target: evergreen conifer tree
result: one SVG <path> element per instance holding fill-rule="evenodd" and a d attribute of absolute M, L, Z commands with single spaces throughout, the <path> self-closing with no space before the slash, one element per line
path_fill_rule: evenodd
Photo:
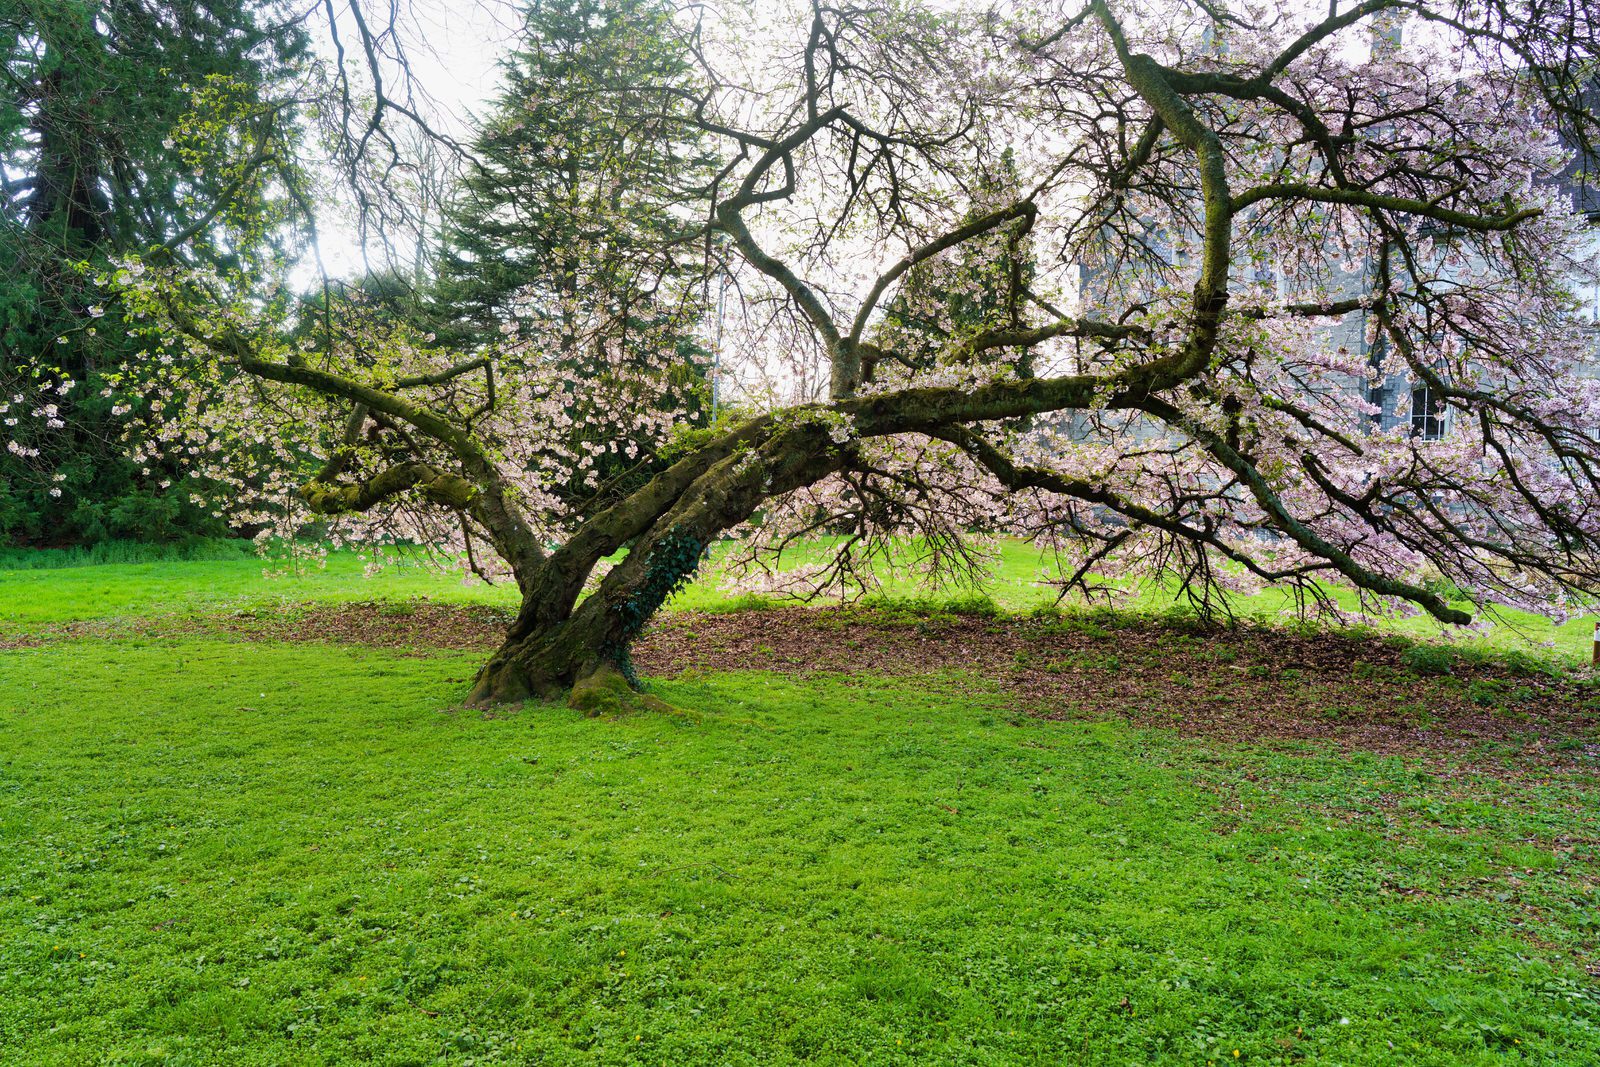
<path fill-rule="evenodd" d="M 221 528 L 159 469 L 126 457 L 120 444 L 118 412 L 141 402 L 136 392 L 104 392 L 101 373 L 136 352 L 116 308 L 90 280 L 120 253 L 160 253 L 235 267 L 268 245 L 274 217 L 269 180 L 294 157 L 286 150 L 292 118 L 275 85 L 304 53 L 306 38 L 289 11 L 274 0 L 176 0 L 158 5 L 132 0 L 19 0 L 0 9 L 0 265 L 0 400 L 15 406 L 51 405 L 61 426 L 37 440 L 38 457 L 0 452 L 0 540 L 57 543 L 119 537 L 157 538 Z"/>
<path fill-rule="evenodd" d="M 697 133 L 681 120 L 695 79 L 688 55 L 673 34 L 671 7 L 658 0 L 533 0 L 526 10 L 521 41 L 505 63 L 505 84 L 474 146 L 475 161 L 449 209 L 434 307 L 434 328 L 441 341 L 465 349 L 510 338 L 525 347 L 528 359 L 558 361 L 567 373 L 574 435 L 586 441 L 633 444 L 611 452 L 600 470 L 602 485 L 644 457 L 663 439 L 647 411 L 688 410 L 690 425 L 703 421 L 709 395 L 706 381 L 704 243 L 691 237 L 704 222 L 714 161 Z M 629 407 L 643 415 L 635 427 L 614 426 L 600 413 L 618 410 L 618 394 L 637 398 Z"/>

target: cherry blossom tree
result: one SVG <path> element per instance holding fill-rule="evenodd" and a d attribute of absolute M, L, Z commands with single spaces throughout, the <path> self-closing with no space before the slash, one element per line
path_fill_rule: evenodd
<path fill-rule="evenodd" d="M 701 8 L 679 28 L 699 76 L 638 93 L 654 122 L 676 123 L 721 145 L 706 212 L 663 241 L 730 292 L 730 349 L 779 373 L 776 387 L 706 431 L 676 429 L 672 382 L 680 356 L 664 347 L 650 375 L 632 359 L 626 392 L 564 379 L 548 338 L 527 330 L 460 352 L 354 301 L 314 329 L 298 322 L 296 302 L 256 280 L 129 262 L 116 278 L 163 364 L 146 452 L 187 457 L 234 487 L 238 513 L 288 533 L 315 516 L 337 537 L 449 544 L 484 574 L 506 573 L 521 592 L 521 610 L 469 697 L 492 703 L 630 676 L 628 646 L 722 536 L 742 532 L 765 549 L 824 531 L 837 551 L 811 578 L 822 585 L 850 575 L 888 537 L 915 535 L 939 567 L 970 561 L 974 537 L 1013 530 L 1057 548 L 1067 584 L 1087 590 L 1098 572 L 1175 578 L 1202 610 L 1226 610 L 1225 593 L 1281 583 L 1326 609 L 1330 583 L 1357 589 L 1369 610 L 1418 609 L 1451 624 L 1471 621 L 1465 603 L 1565 612 L 1600 587 L 1600 386 L 1582 374 L 1595 345 L 1572 294 L 1597 269 L 1558 176 L 1590 143 L 1596 120 L 1583 105 L 1597 55 L 1595 10 L 1514 0 L 1372 0 L 1348 4 L 1068 1 L 1016 11 L 817 0 L 809 5 Z M 632 473 L 563 492 L 610 447 L 571 430 L 574 393 L 592 389 L 633 420 Z M 1442 435 L 1384 421 L 1377 390 L 1397 380 L 1422 386 Z M 621 351 L 601 330 L 594 351 Z"/>

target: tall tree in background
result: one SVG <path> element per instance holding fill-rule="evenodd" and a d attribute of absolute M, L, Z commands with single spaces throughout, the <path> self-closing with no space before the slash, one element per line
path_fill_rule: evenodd
<path fill-rule="evenodd" d="M 584 498 L 637 466 L 644 472 L 673 427 L 703 422 L 707 406 L 703 227 L 714 169 L 703 135 L 686 121 L 694 70 L 662 0 L 535 0 L 527 9 L 519 45 L 505 63 L 505 84 L 478 138 L 459 196 L 449 208 L 433 328 L 442 341 L 467 351 L 512 336 L 532 361 L 547 361 L 562 368 L 560 402 L 571 415 L 569 447 L 596 446 L 596 479 L 577 477 L 563 490 Z M 667 370 L 668 395 L 660 396 L 663 369 Z"/>
<path fill-rule="evenodd" d="M 61 542 L 123 536 L 160 537 L 219 528 L 219 523 L 174 486 L 173 470 L 127 457 L 118 439 L 121 415 L 144 402 L 136 390 L 106 394 L 100 373 L 136 351 L 116 306 L 89 279 L 123 253 L 239 269 L 269 251 L 276 215 L 270 192 L 290 160 L 291 112 L 277 86 L 304 52 L 305 38 L 290 12 L 273 0 L 182 0 L 158 5 L 132 0 L 11 0 L 0 7 L 0 265 L 0 418 L 59 431 L 17 440 L 0 457 L 0 540 Z"/>

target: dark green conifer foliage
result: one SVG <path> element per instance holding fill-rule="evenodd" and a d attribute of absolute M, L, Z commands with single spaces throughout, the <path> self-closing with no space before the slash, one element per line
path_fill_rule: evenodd
<path fill-rule="evenodd" d="M 529 358 L 559 361 L 567 369 L 575 436 L 597 442 L 631 441 L 648 454 L 650 436 L 606 418 L 605 406 L 630 389 L 629 373 L 664 374 L 675 383 L 674 404 L 687 406 L 693 426 L 703 422 L 707 401 L 705 239 L 694 236 L 705 222 L 714 162 L 699 136 L 684 121 L 695 82 L 690 58 L 672 30 L 672 7 L 658 0 L 535 0 L 526 10 L 522 36 L 504 66 L 505 83 L 473 147 L 476 159 L 449 211 L 434 308 L 434 328 L 441 341 L 465 349 L 500 339 L 508 328 L 529 341 Z M 623 473 L 632 460 L 612 458 L 600 471 L 602 485 Z"/>
<path fill-rule="evenodd" d="M 215 531 L 214 520 L 189 502 L 186 487 L 163 491 L 168 472 L 123 457 L 113 406 L 144 402 L 136 392 L 101 397 L 101 372 L 122 362 L 135 350 L 114 306 L 90 284 L 90 276 L 123 252 L 175 254 L 232 266 L 262 248 L 274 221 L 268 179 L 289 163 L 282 151 L 293 117 L 274 90 L 305 50 L 304 35 L 278 0 L 12 0 L 0 4 L 0 278 L 0 386 L 10 398 L 69 376 L 79 384 L 60 402 L 65 428 L 39 438 L 40 462 L 30 464 L 0 452 L 0 541 L 65 543 L 128 537 L 154 539 Z M 59 485 L 38 477 L 41 469 L 67 475 Z"/>

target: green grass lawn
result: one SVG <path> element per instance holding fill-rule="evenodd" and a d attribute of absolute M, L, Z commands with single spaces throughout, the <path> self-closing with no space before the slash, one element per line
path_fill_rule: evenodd
<path fill-rule="evenodd" d="M 327 569 L 269 581 L 256 559 L 138 562 L 0 573 L 0 1064 L 466 1064 L 1049 1063 L 1590 1064 L 1600 1062 L 1600 797 L 1591 761 L 1522 769 L 1502 758 L 1389 756 L 1322 741 L 1232 743 L 1133 726 L 1084 707 L 1067 723 L 1029 718 L 993 677 L 709 673 L 653 683 L 683 715 L 644 712 L 598 721 L 550 704 L 486 714 L 456 706 L 479 655 L 209 636 L 60 636 L 6 650 L 3 638 L 65 621 L 392 599 L 509 605 L 510 594 L 408 567 L 365 581 L 353 556 L 335 556 Z M 1005 606 L 1022 609 L 1043 597 L 1026 547 L 1010 545 L 990 591 Z M 1218 653 L 1198 690 L 1226 692 L 1234 658 Z M 679 604 L 724 603 L 704 584 Z M 1337 704 L 1337 677 L 1307 691 Z"/>
<path fill-rule="evenodd" d="M 233 552 L 223 559 L 112 563 L 107 565 L 27 568 L 29 562 L 57 562 L 46 554 L 11 553 L 0 557 L 0 629 L 72 621 L 177 612 L 274 608 L 302 602 L 333 603 L 426 597 L 442 603 L 514 606 L 517 598 L 512 586 L 463 582 L 459 572 L 444 572 L 419 563 L 394 563 L 370 578 L 362 578 L 364 564 L 353 552 L 333 553 L 323 567 L 310 566 L 293 573 L 280 573 L 282 566 Z M 1593 621 L 1576 618 L 1560 628 L 1535 615 L 1513 612 L 1485 636 L 1469 636 L 1424 617 L 1386 621 L 1383 629 L 1416 638 L 1436 639 L 1447 635 L 1470 646 L 1501 650 L 1528 649 L 1569 663 L 1589 661 Z M 1043 581 L 1056 575 L 1052 562 L 1027 542 L 1005 541 L 981 592 L 1007 611 L 1027 611 L 1055 600 L 1054 590 Z M 682 610 L 727 607 L 731 597 L 720 589 L 714 564 L 708 577 L 685 590 L 671 605 Z M 1289 620 L 1294 606 L 1285 592 L 1270 590 L 1235 604 L 1241 615 L 1271 620 Z M 1133 610 L 1158 611 L 1174 605 L 1173 591 L 1149 586 L 1128 589 L 1123 606 Z M 884 593 L 893 596 L 924 596 L 929 593 L 913 578 L 885 576 Z M 1330 593 L 1347 609 L 1355 609 L 1355 597 L 1337 588 Z M 815 550 L 793 554 L 784 565 L 799 565 L 816 554 Z M 971 595 L 971 591 L 944 590 L 933 596 Z"/>
<path fill-rule="evenodd" d="M 690 714 L 589 721 L 554 705 L 489 716 L 452 706 L 475 661 L 456 655 L 405 658 L 365 648 L 196 641 L 82 641 L 0 653 L 0 1058 L 5 1064 L 594 1063 L 1502 1063 L 1600 1063 L 1600 987 L 1572 960 L 1594 950 L 1600 801 L 1589 779 L 1508 781 L 1304 744 L 1227 749 L 1103 722 L 1048 723 L 1016 717 L 976 679 L 794 679 L 727 673 L 660 684 L 657 691 Z"/>

